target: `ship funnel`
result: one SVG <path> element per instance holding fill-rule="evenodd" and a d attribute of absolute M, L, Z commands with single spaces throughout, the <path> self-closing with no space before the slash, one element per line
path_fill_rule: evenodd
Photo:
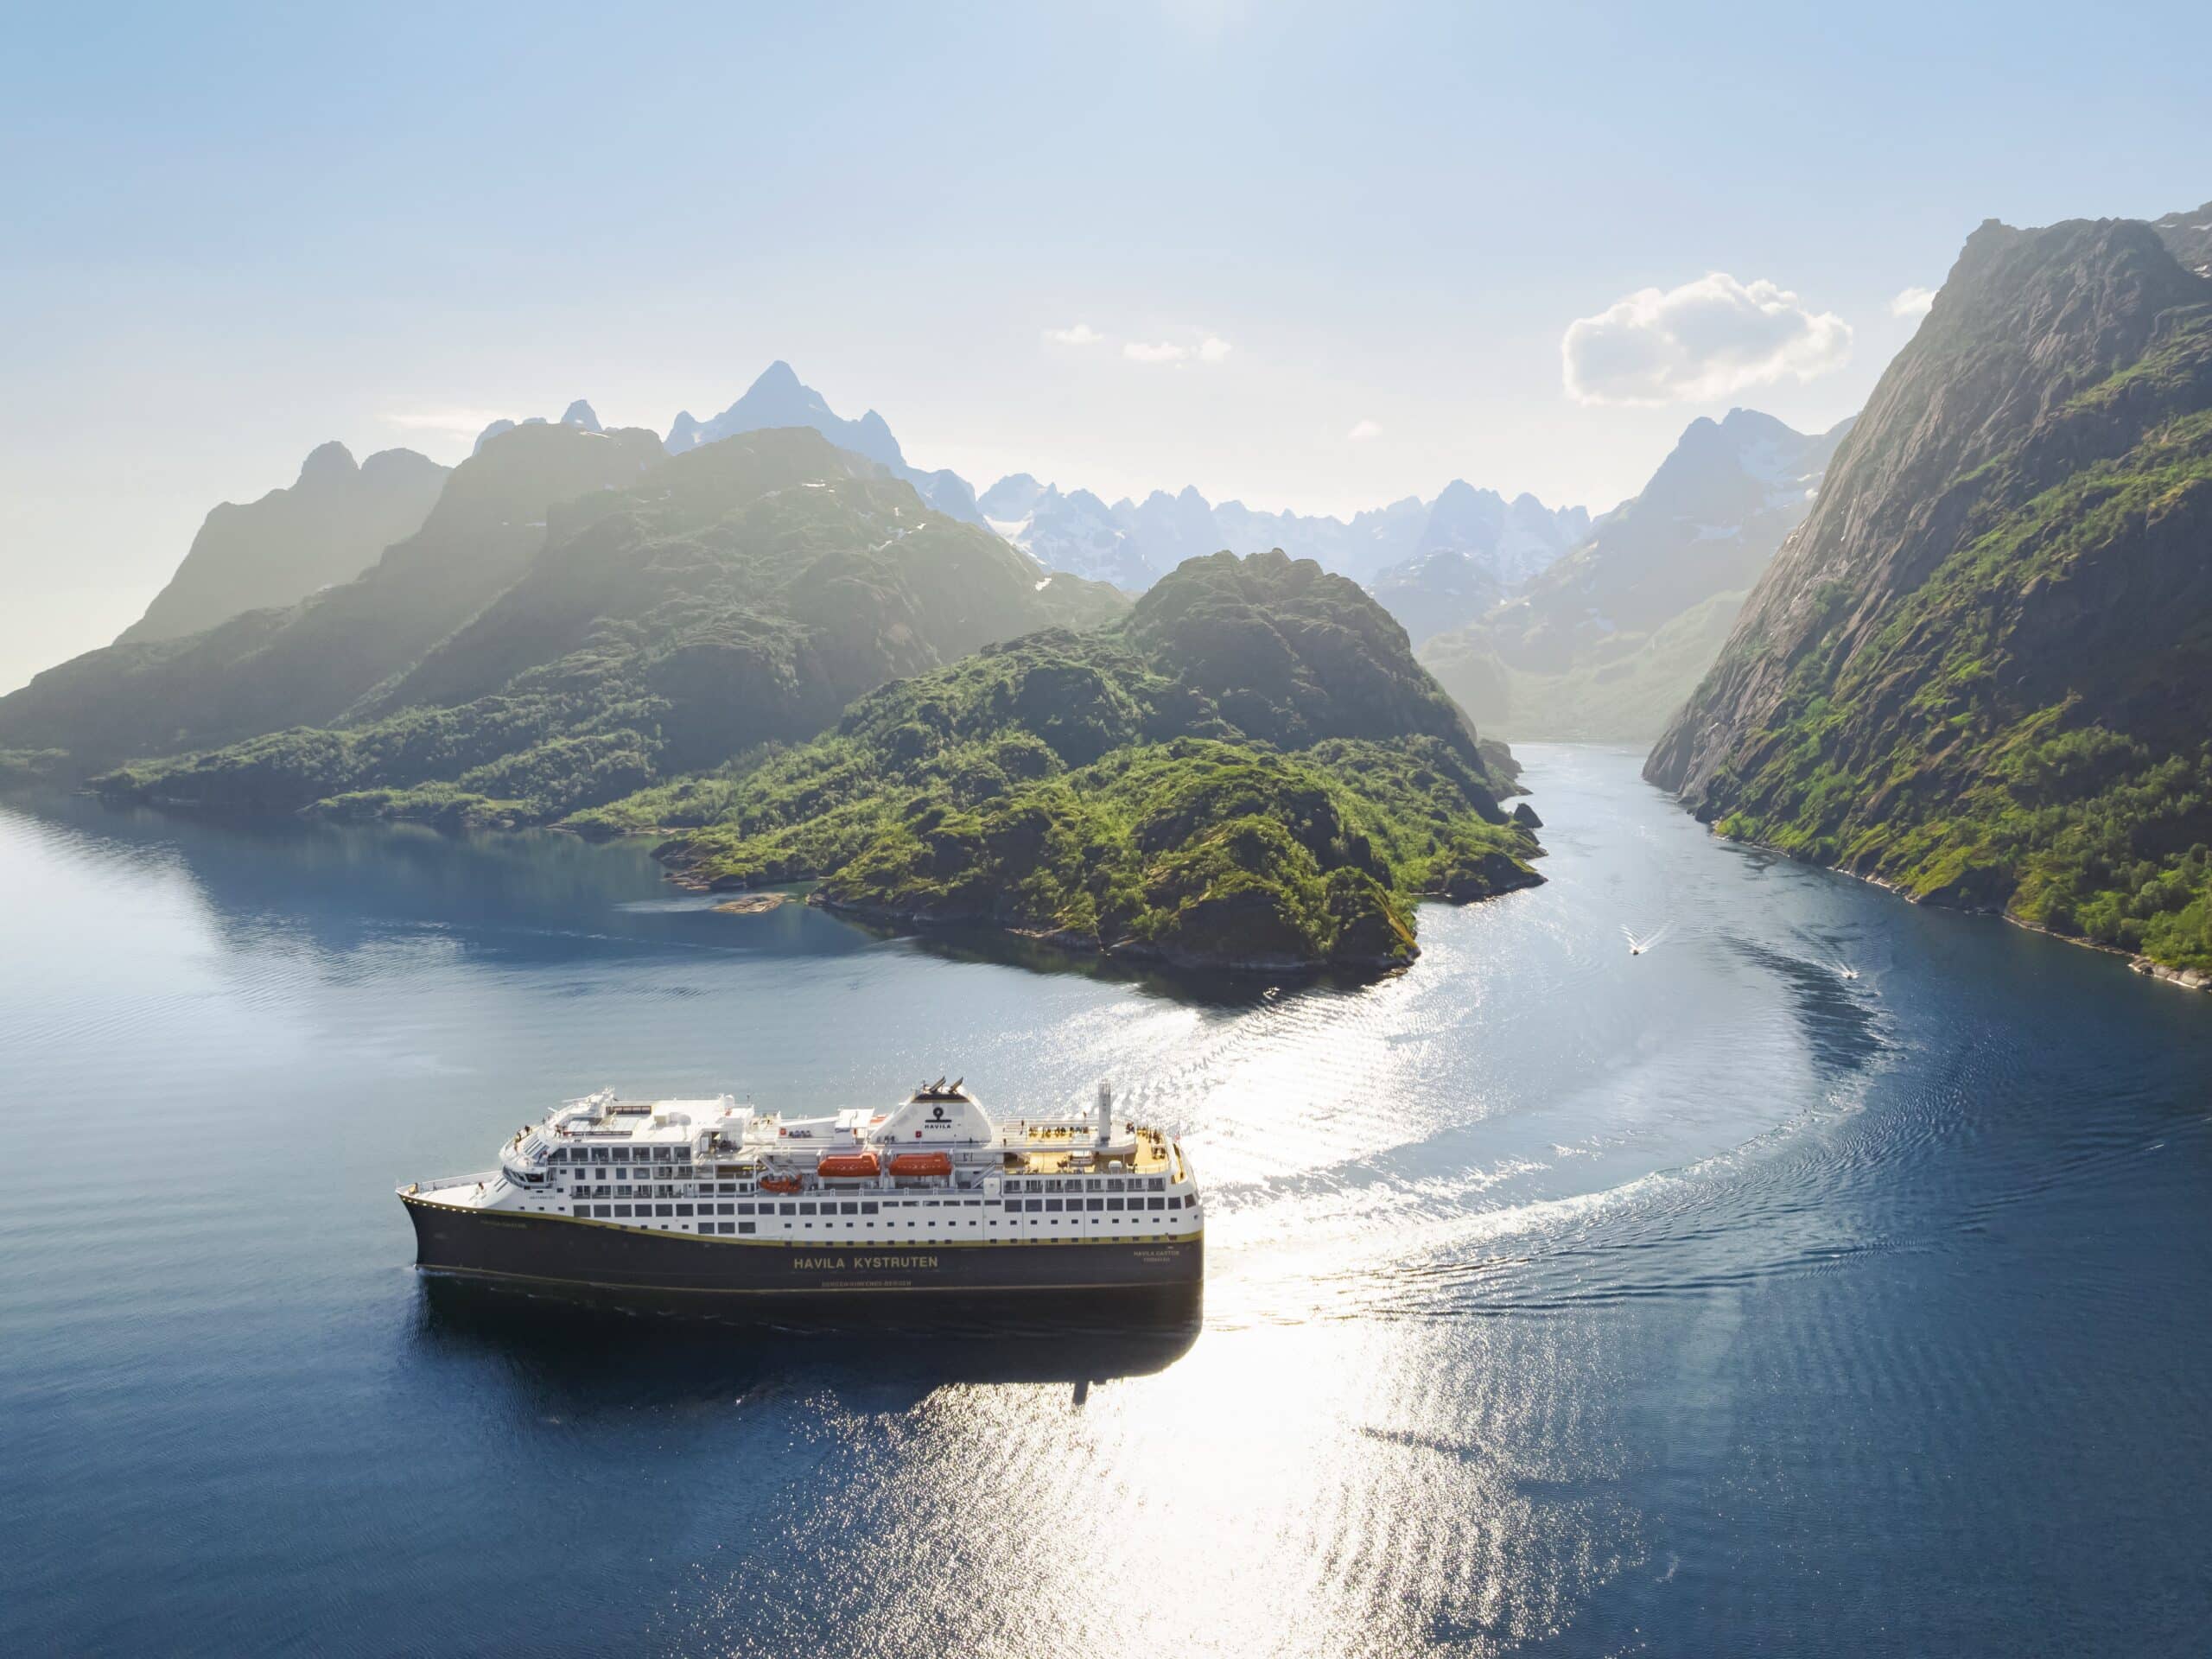
<path fill-rule="evenodd" d="M 1112 1092 L 1110 1083 L 1101 1082 L 1096 1098 L 1095 1139 L 1096 1145 L 1104 1146 L 1111 1140 L 1111 1122 Z"/>

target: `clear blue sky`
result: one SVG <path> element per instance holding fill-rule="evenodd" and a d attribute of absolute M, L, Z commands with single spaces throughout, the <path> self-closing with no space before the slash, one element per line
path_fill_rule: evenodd
<path fill-rule="evenodd" d="M 334 435 L 361 454 L 401 442 L 454 460 L 480 416 L 549 414 L 586 395 L 608 420 L 652 425 L 722 408 L 771 358 L 785 357 L 845 414 L 878 407 L 918 464 L 957 467 L 979 486 L 1015 468 L 1112 494 L 1193 482 L 1213 497 L 1336 512 L 1469 480 L 1602 507 L 1637 487 L 1688 418 L 1743 402 L 1810 428 L 1851 413 L 1914 322 L 1891 309 L 1901 290 L 1936 283 L 1976 222 L 2160 213 L 2212 198 L 2212 7 L 1319 6 L 1128 2 L 1107 6 L 927 7 L 39 8 L 14 12 L 0 67 L 4 401 L 0 448 L 0 687 L 114 633 L 180 557 L 207 506 L 289 482 L 308 448 Z M 1562 384 L 1564 331 L 1645 289 L 1672 290 L 1715 273 L 1785 290 L 1824 342 L 1779 382 L 1680 381 L 1656 404 L 1578 401 Z"/>

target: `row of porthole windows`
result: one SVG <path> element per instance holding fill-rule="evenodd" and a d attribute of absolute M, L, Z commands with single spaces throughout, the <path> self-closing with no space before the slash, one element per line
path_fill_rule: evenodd
<path fill-rule="evenodd" d="M 1010 1193 L 1058 1192 L 1082 1193 L 1102 1191 L 1108 1193 L 1166 1191 L 1166 1178 L 1160 1176 L 1123 1178 L 1120 1177 L 1014 1178 L 1006 1180 L 1006 1191 Z"/>

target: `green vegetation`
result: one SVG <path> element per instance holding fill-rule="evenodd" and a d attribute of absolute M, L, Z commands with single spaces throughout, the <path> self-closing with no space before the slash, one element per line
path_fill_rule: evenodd
<path fill-rule="evenodd" d="M 66 752 L 56 749 L 16 749 L 0 748 L 0 786 L 49 781 L 63 774 L 67 759 Z"/>
<path fill-rule="evenodd" d="M 1960 482 L 1973 504 L 1955 550 L 1856 636 L 1849 601 L 1814 606 L 1815 632 L 1793 660 L 1778 716 L 1714 779 L 1710 800 L 1721 830 L 1879 878 L 1926 900 L 2004 909 L 2021 921 L 2183 967 L 2212 969 L 2212 306 L 2169 315 L 2150 351 L 2065 402 Z"/>
<path fill-rule="evenodd" d="M 831 723 L 851 699 L 894 677 L 926 671 L 986 643 L 1065 619 L 1090 622 L 1120 614 L 1128 602 L 1105 586 L 1060 576 L 1040 584 L 1033 565 L 994 535 L 926 511 L 909 486 L 804 429 L 748 433 L 657 464 L 632 488 L 588 494 L 556 512 L 550 543 L 495 598 L 380 683 L 354 696 L 339 723 L 276 731 L 213 751 L 116 768 L 97 782 L 104 793 L 238 814 L 298 811 L 486 827 L 548 822 L 769 742 L 803 741 Z M 486 457 L 523 435 L 523 428 L 486 444 Z"/>
<path fill-rule="evenodd" d="M 1192 560 L 1153 589 L 1122 625 L 1084 632 L 1049 629 L 878 691 L 855 703 L 834 731 L 798 748 L 764 747 L 710 773 L 660 786 L 569 820 L 590 833 L 681 830 L 661 851 L 684 880 L 716 889 L 817 877 L 828 905 L 902 925 L 990 925 L 1122 956 L 1254 968 L 1395 965 L 1414 955 L 1413 901 L 1426 894 L 1465 901 L 1534 884 L 1535 839 L 1497 808 L 1505 782 L 1408 652 L 1402 632 L 1351 582 L 1274 554 Z"/>

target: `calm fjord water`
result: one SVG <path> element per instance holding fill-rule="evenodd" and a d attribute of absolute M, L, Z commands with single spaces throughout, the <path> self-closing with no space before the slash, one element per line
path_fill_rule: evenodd
<path fill-rule="evenodd" d="M 1469 910 L 1428 909 L 1416 968 L 1368 988 L 1287 987 L 1201 1001 L 1089 971 L 1039 972 L 857 931 L 803 907 L 736 918 L 671 894 L 639 848 L 331 830 L 254 835 L 56 800 L 0 807 L 0 1098 L 13 1166 L 0 1224 L 0 1651 L 1147 1654 L 2202 1652 L 2212 1613 L 2203 1542 L 2212 1515 L 2212 1003 L 2130 976 L 2118 962 L 1718 843 L 1637 781 L 1633 754 L 1537 747 L 1526 755 L 1550 854 L 1546 887 Z M 484 1166 L 499 1138 L 554 1100 L 611 1082 L 630 1093 L 721 1090 L 798 1110 L 875 1102 L 949 1070 L 1004 1107 L 1081 1103 L 1099 1078 L 1182 1135 L 1211 1195 L 1207 1319 L 1195 1339 L 850 1338 L 707 1329 L 434 1292 L 416 1274 L 395 1182 Z M 1620 927 L 1665 939 L 1630 959 Z"/>

